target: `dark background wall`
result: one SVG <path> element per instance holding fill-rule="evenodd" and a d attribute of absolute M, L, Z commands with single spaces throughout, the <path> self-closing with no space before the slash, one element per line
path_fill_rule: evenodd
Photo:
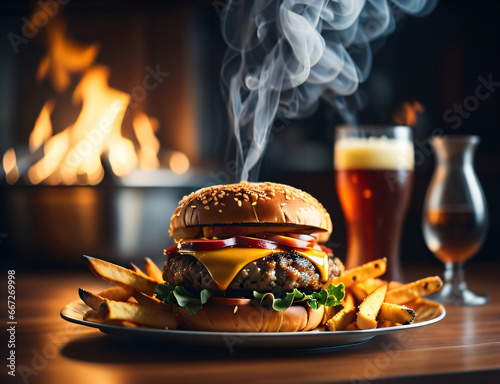
<path fill-rule="evenodd" d="M 406 16 L 398 22 L 396 30 L 377 48 L 370 77 L 359 89 L 366 106 L 358 114 L 359 123 L 394 123 L 394 115 L 405 101 L 419 101 L 425 109 L 414 128 L 415 145 L 424 155 L 416 167 L 412 198 L 405 226 L 402 248 L 403 262 L 437 262 L 425 246 L 421 230 L 421 215 L 424 196 L 433 171 L 434 159 L 426 143 L 438 127 L 450 134 L 460 133 L 477 134 L 482 138 L 476 154 L 475 166 L 489 203 L 490 229 L 484 246 L 472 262 L 498 259 L 500 248 L 500 214 L 497 200 L 500 176 L 500 87 L 494 86 L 486 99 L 473 101 L 481 78 L 500 82 L 500 22 L 500 3 L 495 1 L 441 0 L 431 14 L 423 18 Z M 162 127 L 159 133 L 165 145 L 175 137 L 187 111 L 197 117 L 188 121 L 196 132 L 196 149 L 191 155 L 206 177 L 190 182 L 201 186 L 234 179 L 231 150 L 227 150 L 229 133 L 226 109 L 220 92 L 219 73 L 225 45 L 220 34 L 220 2 L 198 1 L 189 2 L 129 1 L 74 1 L 68 3 L 63 12 L 69 21 L 68 31 L 77 41 L 102 43 L 98 60 L 112 68 L 111 84 L 121 90 L 130 91 L 130 62 L 138 62 L 141 70 L 148 63 L 164 62 L 171 75 L 164 88 L 147 96 L 147 111 L 159 118 Z M 312 117 L 275 125 L 261 168 L 259 179 L 288 183 L 312 193 L 327 207 L 334 220 L 334 232 L 330 244 L 341 258 L 346 252 L 345 227 L 335 190 L 332 165 L 334 126 L 343 122 L 330 106 L 324 103 Z M 14 54 L 6 36 L 9 31 L 20 33 L 22 17 L 28 16 L 33 2 L 11 1 L 0 4 L 1 35 L 0 52 L 0 151 L 24 144 L 45 98 L 48 84 L 37 85 L 34 79 L 37 64 L 45 49 L 36 41 L 31 42 L 18 54 Z M 85 243 L 73 248 L 56 249 L 47 246 L 45 241 L 31 237 L 33 227 L 19 227 L 21 213 L 30 216 L 30 209 L 38 210 L 17 200 L 25 209 L 19 213 L 11 203 L 10 196 L 25 193 L 32 202 L 46 194 L 52 196 L 51 203 L 65 201 L 54 197 L 74 195 L 75 189 L 58 192 L 27 190 L 25 185 L 8 186 L 0 180 L 0 233 L 9 235 L 0 239 L 0 252 L 17 259 L 37 260 L 39 255 L 46 255 L 43 265 L 58 264 L 66 257 L 72 260 L 85 251 Z M 110 218 L 106 210 L 117 201 L 113 184 L 107 180 L 98 188 L 89 203 L 97 217 L 105 216 L 104 220 L 93 219 L 102 230 L 92 238 L 92 251 L 117 255 L 127 253 L 105 240 L 115 235 L 117 225 L 126 215 Z M 143 205 L 148 207 L 163 196 L 168 196 L 169 202 L 161 209 L 169 209 L 188 187 L 162 194 L 136 190 Z M 156 230 L 148 233 L 166 233 L 169 220 L 157 221 L 155 215 L 165 217 L 171 213 L 150 208 L 140 225 L 156 225 Z M 169 245 L 171 240 L 160 236 L 156 244 L 148 243 L 159 249 Z M 130 257 L 155 256 L 161 260 L 161 250 L 157 255 L 130 252 Z M 465 102 L 468 112 L 454 112 Z M 65 210 L 66 222 L 76 221 Z M 19 252 L 19 242 L 31 245 Z M 44 226 L 43 220 L 37 217 L 36 226 Z M 180 136 L 178 146 L 186 144 Z M 36 253 L 29 256 L 26 249 Z M 64 204 L 72 204 L 69 197 Z M 133 75 L 140 80 L 141 73 Z M 121 64 L 117 66 L 117 54 Z"/>

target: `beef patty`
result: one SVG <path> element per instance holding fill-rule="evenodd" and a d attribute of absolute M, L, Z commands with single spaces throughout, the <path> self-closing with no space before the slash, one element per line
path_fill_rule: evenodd
<path fill-rule="evenodd" d="M 319 273 L 315 265 L 309 260 L 294 252 L 289 253 L 283 252 L 274 254 L 251 262 L 244 266 L 228 286 L 228 290 L 239 289 L 255 290 L 260 292 L 281 291 L 289 291 L 296 288 L 307 293 L 320 290 L 322 286 Z M 205 266 L 192 255 L 170 254 L 163 268 L 163 278 L 168 284 L 179 285 L 189 288 L 200 290 L 204 289 L 217 290 L 218 288 Z M 341 263 L 337 258 L 329 257 L 329 277 L 335 277 L 340 275 Z"/>

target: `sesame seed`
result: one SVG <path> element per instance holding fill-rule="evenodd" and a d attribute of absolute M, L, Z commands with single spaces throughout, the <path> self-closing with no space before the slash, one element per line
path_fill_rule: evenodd
<path fill-rule="evenodd" d="M 240 200 L 238 200 L 238 206 L 241 207 L 242 205 L 242 201 Z"/>
<path fill-rule="evenodd" d="M 196 205 L 191 205 L 191 208 L 194 208 L 192 209 L 196 208 Z"/>
<path fill-rule="evenodd" d="M 290 200 L 290 196 L 289 195 L 285 195 L 286 200 Z"/>
<path fill-rule="evenodd" d="M 239 201 L 239 199 L 235 197 L 234 199 L 235 201 Z"/>
<path fill-rule="evenodd" d="M 242 196 L 242 194 L 243 193 L 239 192 L 234 195 L 236 196 Z"/>
<path fill-rule="evenodd" d="M 214 206 L 217 206 L 219 203 L 220 202 L 216 201 L 214 202 Z"/>
<path fill-rule="evenodd" d="M 243 198 L 248 201 L 249 200 L 249 196 L 247 194 L 243 194 Z"/>
<path fill-rule="evenodd" d="M 220 203 L 220 205 L 225 207 L 225 203 Z"/>
<path fill-rule="evenodd" d="M 202 203 L 202 204 L 206 204 L 209 202 L 207 200 L 203 200 Z"/>
<path fill-rule="evenodd" d="M 282 207 L 286 205 L 286 203 L 281 203 L 281 205 Z"/>
<path fill-rule="evenodd" d="M 253 206 L 257 205 L 257 204 L 256 200 L 255 202 L 252 202 L 251 205 Z"/>
<path fill-rule="evenodd" d="M 222 209 L 219 209 L 218 212 L 221 213 L 222 213 Z"/>
<path fill-rule="evenodd" d="M 209 210 L 210 210 L 210 207 L 206 205 L 205 207 L 204 205 L 204 209 Z"/>

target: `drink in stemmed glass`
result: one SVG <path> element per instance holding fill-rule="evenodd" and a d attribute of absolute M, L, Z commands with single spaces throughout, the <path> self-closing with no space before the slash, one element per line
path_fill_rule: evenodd
<path fill-rule="evenodd" d="M 441 291 L 436 294 L 434 298 L 443 303 L 459 305 L 482 305 L 488 301 L 486 297 L 474 293 L 467 289 L 467 285 L 464 278 L 464 262 L 473 256 L 480 248 L 486 235 L 488 223 L 488 215 L 485 197 L 473 168 L 472 162 L 474 151 L 479 141 L 479 136 L 454 135 L 456 136 L 434 137 L 431 142 L 436 152 L 437 164 L 435 172 L 427 192 L 423 214 L 423 230 L 424 238 L 428 247 L 445 265 L 445 283 Z"/>

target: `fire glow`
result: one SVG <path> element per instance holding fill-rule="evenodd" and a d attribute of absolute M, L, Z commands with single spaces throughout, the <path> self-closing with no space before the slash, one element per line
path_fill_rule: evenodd
<path fill-rule="evenodd" d="M 395 114 L 394 119 L 395 123 L 399 125 L 414 126 L 417 122 L 418 116 L 424 112 L 424 107 L 417 101 L 412 101 L 410 102 L 404 102 L 403 104 Z"/>
<path fill-rule="evenodd" d="M 156 135 L 159 125 L 157 120 L 148 116 L 139 110 L 134 110 L 132 120 L 134 139 L 125 137 L 122 131 L 123 120 L 127 113 L 133 111 L 128 109 L 131 98 L 129 94 L 113 88 L 108 85 L 110 69 L 106 66 L 95 62 L 99 48 L 97 44 L 83 45 L 72 40 L 66 34 L 66 24 L 59 19 L 54 19 L 46 26 L 48 50 L 38 66 L 37 79 L 39 83 L 48 78 L 54 89 L 59 93 L 66 91 L 71 84 L 71 74 L 82 74 L 71 96 L 72 105 L 81 106 L 80 113 L 74 122 L 62 130 L 53 127 L 51 118 L 57 106 L 55 99 L 48 99 L 41 110 L 29 138 L 29 150 L 32 154 L 38 151 L 43 152 L 43 157 L 30 166 L 27 172 L 27 177 L 30 183 L 36 185 L 42 183 L 50 185 L 97 185 L 104 179 L 105 169 L 110 169 L 114 175 L 121 177 L 138 168 L 143 171 L 151 172 L 160 168 L 160 143 Z M 8 184 L 14 184 L 19 179 L 15 149 L 11 148 L 3 156 L 3 165 Z M 175 154 L 184 156 L 182 166 L 169 167 L 173 173 L 185 173 L 189 168 L 189 160 L 183 153 Z"/>

